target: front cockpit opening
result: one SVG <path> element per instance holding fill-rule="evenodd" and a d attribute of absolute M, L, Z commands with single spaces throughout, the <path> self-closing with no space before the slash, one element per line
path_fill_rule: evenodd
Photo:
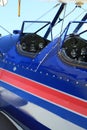
<path fill-rule="evenodd" d="M 18 47 L 19 51 L 22 55 L 28 56 L 33 58 L 34 57 L 47 45 L 50 41 L 45 39 L 38 35 L 33 33 L 28 33 L 30 34 L 25 34 L 27 35 L 23 36 L 23 38 L 21 38 L 20 43 Z"/>
<path fill-rule="evenodd" d="M 34 21 L 36 22 L 33 21 L 29 22 L 31 21 L 27 21 L 23 22 L 23 23 L 21 31 L 20 38 L 20 39 L 17 45 L 17 49 L 19 53 L 25 56 L 27 56 L 33 58 L 43 49 L 47 46 L 52 39 L 52 29 L 51 31 L 50 29 L 49 37 L 45 38 L 45 34 L 47 29 L 49 28 L 49 26 L 51 30 L 51 24 L 50 22 L 44 22 L 40 21 L 42 22 L 38 21 L 40 22 L 36 21 L 38 22 Z"/>

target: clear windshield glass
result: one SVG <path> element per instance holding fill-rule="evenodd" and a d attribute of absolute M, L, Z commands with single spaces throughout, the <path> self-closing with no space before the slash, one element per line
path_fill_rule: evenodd
<path fill-rule="evenodd" d="M 87 40 L 87 22 L 83 21 L 73 21 L 72 23 L 71 21 L 65 29 L 63 33 L 62 34 L 60 40 L 61 38 L 60 43 L 60 47 L 63 45 L 64 41 L 67 37 L 68 36 L 71 34 L 79 35 L 80 37 L 86 40 Z"/>
<path fill-rule="evenodd" d="M 67 34 L 68 35 L 73 33 L 77 35 L 78 35 L 84 39 L 87 40 L 87 22 L 82 22 L 84 21 L 80 22 L 72 22 L 69 27 Z"/>
<path fill-rule="evenodd" d="M 24 21 L 22 29 L 23 29 L 22 32 L 22 33 L 26 34 L 27 33 L 35 33 L 42 37 L 44 37 L 46 32 L 50 26 L 50 32 L 48 38 L 50 40 L 52 40 L 52 32 L 51 23 L 50 22 L 38 21 Z"/>

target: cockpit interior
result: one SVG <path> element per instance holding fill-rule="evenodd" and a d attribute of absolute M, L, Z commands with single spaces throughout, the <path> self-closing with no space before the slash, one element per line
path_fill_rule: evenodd
<path fill-rule="evenodd" d="M 76 65 L 74 66 L 80 65 L 78 66 L 82 65 L 80 66 L 84 65 L 83 66 L 87 64 L 87 40 L 86 40 L 82 38 L 78 35 L 70 34 L 65 40 L 61 50 L 61 58 L 66 62 L 69 64 Z"/>
<path fill-rule="evenodd" d="M 50 29 L 50 36 L 52 39 L 51 35 L 52 37 L 51 33 L 52 35 L 52 30 L 51 26 L 50 28 L 51 24 L 50 22 L 36 21 L 24 21 L 23 25 L 22 26 L 20 38 L 20 42 L 21 43 L 17 44 L 17 48 L 18 52 L 25 56 L 27 56 L 33 58 L 51 41 L 52 40 L 46 37 L 45 38 L 45 33 L 46 31 L 44 30 L 48 30 L 49 27 Z"/>

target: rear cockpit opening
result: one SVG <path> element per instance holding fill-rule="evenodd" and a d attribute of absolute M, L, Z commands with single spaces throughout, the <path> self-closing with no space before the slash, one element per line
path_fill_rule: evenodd
<path fill-rule="evenodd" d="M 61 41 L 61 46 L 60 50 L 59 55 L 62 60 L 63 61 L 68 64 L 71 65 L 76 66 L 83 67 L 87 68 L 87 30 L 83 28 L 84 26 L 84 22 L 79 22 L 81 23 L 77 22 L 73 22 L 69 24 L 66 29 L 64 33 L 63 34 L 62 36 L 61 34 L 62 43 Z M 73 30 L 71 27 L 71 31 L 75 33 L 70 33 L 69 27 L 70 29 L 71 24 L 75 24 L 74 23 L 82 27 L 80 28 L 82 29 L 78 28 L 78 29 L 79 30 L 75 29 L 76 27 L 77 29 L 76 25 L 75 28 L 74 28 L 74 26 L 73 25 Z M 85 24 L 87 24 L 86 21 Z M 76 30 L 76 34 L 75 32 Z M 63 36 L 63 40 L 62 38 Z M 69 33 L 71 34 L 68 34 Z"/>
<path fill-rule="evenodd" d="M 63 51 L 65 52 L 66 56 L 75 61 L 82 62 L 87 62 L 87 41 L 78 36 L 73 36 L 75 35 L 68 37 L 65 41 L 64 45 L 62 47 Z"/>

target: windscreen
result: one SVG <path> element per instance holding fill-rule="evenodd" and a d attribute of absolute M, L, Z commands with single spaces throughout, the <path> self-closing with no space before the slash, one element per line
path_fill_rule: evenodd
<path fill-rule="evenodd" d="M 47 31 L 50 26 L 50 33 L 48 37 L 49 40 L 53 39 L 52 38 L 52 34 L 51 23 L 50 22 L 36 21 L 25 21 L 23 24 L 23 28 L 22 33 L 26 34 L 29 33 L 33 33 L 37 34 L 42 37 L 44 37 L 46 32 L 47 32 Z"/>

